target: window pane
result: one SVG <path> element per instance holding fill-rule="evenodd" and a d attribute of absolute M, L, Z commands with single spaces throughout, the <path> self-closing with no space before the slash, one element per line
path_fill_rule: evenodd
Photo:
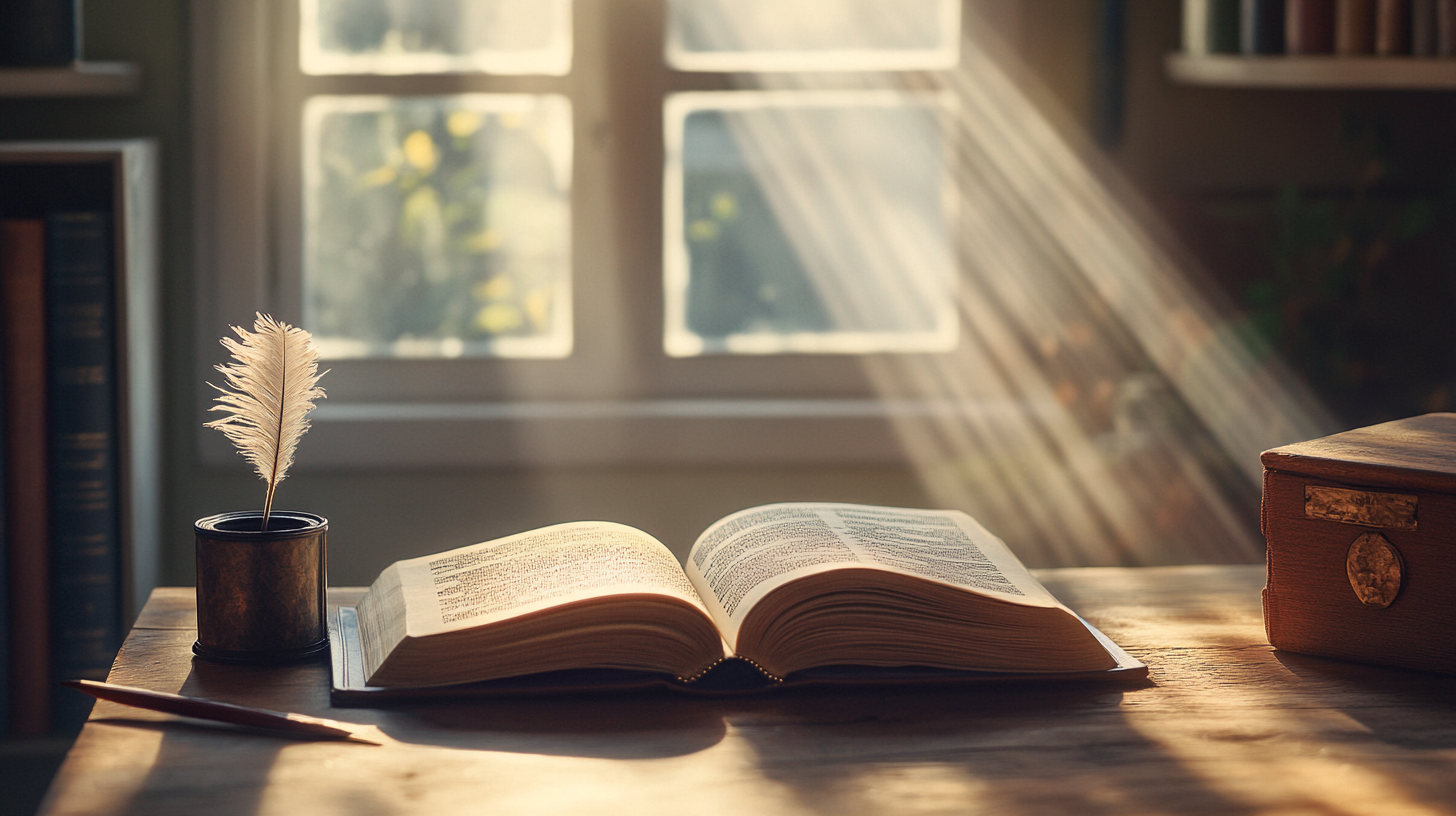
<path fill-rule="evenodd" d="M 666 115 L 668 155 L 665 225 L 665 349 L 673 356 L 722 353 L 945 351 L 957 344 L 953 254 L 948 219 L 953 200 L 947 165 L 950 153 L 942 122 L 949 99 L 884 92 L 761 93 L 681 93 L 668 99 Z"/>
<path fill-rule="evenodd" d="M 953 67 L 959 59 L 959 0 L 680 0 L 671 0 L 666 46 L 668 64 L 682 70 L 721 71 L 780 71 L 941 69 Z"/>
<path fill-rule="evenodd" d="M 565 357 L 571 350 L 570 275 L 571 110 L 566 98 L 552 95 L 475 95 L 440 97 L 314 97 L 305 108 L 305 325 L 314 333 L 326 357 L 385 356 L 447 356 Z"/>
<path fill-rule="evenodd" d="M 310 74 L 391 74 L 479 72 L 501 74 L 532 74 L 565 75 L 570 69 L 572 50 L 570 0 L 301 0 L 300 57 L 303 72 Z"/>

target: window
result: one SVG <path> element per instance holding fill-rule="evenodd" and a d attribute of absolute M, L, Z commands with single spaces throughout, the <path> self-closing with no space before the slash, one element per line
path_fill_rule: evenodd
<path fill-rule="evenodd" d="M 303 322 L 315 336 L 324 359 L 371 357 L 454 357 L 563 358 L 572 350 L 570 280 L 571 109 L 567 98 L 553 94 L 462 94 L 447 96 L 318 95 L 303 103 Z"/>
<path fill-rule="evenodd" d="M 570 0 L 476 0 L 445 2 L 438 0 L 303 0 L 299 4 L 299 66 L 306 75 L 471 73 L 564 75 L 570 70 L 572 51 Z"/>
<path fill-rule="evenodd" d="M 945 352 L 956 346 L 955 269 L 948 216 L 952 197 L 942 110 L 951 106 L 945 98 L 883 91 L 736 91 L 674 94 L 668 98 L 665 119 L 667 147 L 664 237 L 665 349 L 670 356 L 685 357 L 706 354 Z"/>
<path fill-rule="evenodd" d="M 339 465 L 882 459 L 897 455 L 887 414 L 942 410 L 910 392 L 885 394 L 873 388 L 863 363 L 885 355 L 936 355 L 958 344 L 952 129 L 944 123 L 953 102 L 935 91 L 904 91 L 875 71 L 938 71 L 956 65 L 960 10 L 956 0 L 829 0 L 785 6 L 765 0 L 477 0 L 298 0 L 298 5 L 197 3 L 198 111 L 199 250 L 202 263 L 199 382 L 205 381 L 221 333 L 261 308 L 312 330 L 328 359 L 327 399 L 316 413 L 309 460 Z M 210 434 L 198 438 L 214 461 L 228 455 Z"/>

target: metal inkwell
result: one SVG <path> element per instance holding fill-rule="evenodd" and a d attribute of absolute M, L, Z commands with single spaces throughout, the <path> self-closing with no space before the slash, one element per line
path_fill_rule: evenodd
<path fill-rule="evenodd" d="M 262 512 L 250 511 L 215 515 L 195 521 L 198 635 L 192 651 L 201 657 L 227 662 L 265 663 L 298 661 L 325 651 L 329 646 L 325 615 L 327 575 L 326 542 L 328 520 L 314 514 L 290 511 L 271 512 L 267 530 L 261 529 Z"/>

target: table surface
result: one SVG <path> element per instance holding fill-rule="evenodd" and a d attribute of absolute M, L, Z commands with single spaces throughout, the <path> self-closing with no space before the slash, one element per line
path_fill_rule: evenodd
<path fill-rule="evenodd" d="M 162 589 L 153 595 L 118 657 L 110 679 L 117 683 L 376 725 L 389 738 L 385 746 L 296 741 L 99 703 L 51 786 L 41 814 L 230 814 L 673 814 L 1064 813 L 1353 814 L 1456 813 L 1456 678 L 1348 664 L 1274 651 L 1264 639 L 1259 598 L 1261 567 L 1071 568 L 1037 572 L 1050 590 L 1150 667 L 1149 681 L 1132 684 L 1022 683 L 908 690 L 797 693 L 718 699 L 665 695 L 434 703 L 382 710 L 329 708 L 327 665 L 266 668 L 221 666 L 191 659 L 196 623 L 191 589 Z M 351 603 L 361 590 L 335 589 L 331 601 Z"/>

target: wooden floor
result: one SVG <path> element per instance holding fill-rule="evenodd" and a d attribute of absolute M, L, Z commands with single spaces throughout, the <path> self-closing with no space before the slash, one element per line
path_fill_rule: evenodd
<path fill-rule="evenodd" d="M 193 637 L 187 593 L 155 597 L 119 658 L 114 681 L 376 725 L 387 738 L 385 747 L 288 741 L 99 704 L 60 772 L 43 812 L 47 814 L 454 814 L 774 814 L 1067 813 L 1114 816 L 1161 813 L 1232 814 L 1375 814 L 1456 813 L 1456 678 L 1326 661 L 1273 651 L 1264 640 L 1259 600 L 1263 572 L 1255 566 L 1045 570 L 1038 573 L 1050 589 L 1150 667 L 1150 680 L 1136 685 L 1041 683 L 899 691 L 785 694 L 709 700 L 667 696 L 522 700 L 426 705 L 390 710 L 328 708 L 326 668 L 242 669 L 192 662 L 187 649 Z"/>

